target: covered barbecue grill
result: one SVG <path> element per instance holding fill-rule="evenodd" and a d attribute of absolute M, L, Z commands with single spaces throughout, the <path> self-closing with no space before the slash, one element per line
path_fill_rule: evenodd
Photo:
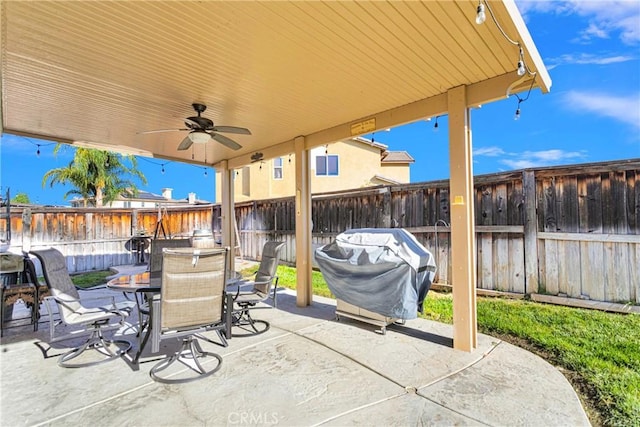
<path fill-rule="evenodd" d="M 433 255 L 420 244 L 412 234 L 403 229 L 353 229 L 340 234 L 332 243 L 316 249 L 315 254 L 316 260 L 329 287 L 338 300 L 338 310 L 341 301 L 382 316 L 391 323 L 390 319 L 413 319 L 417 317 L 417 312 L 422 310 L 422 305 L 436 273 L 436 266 Z"/>

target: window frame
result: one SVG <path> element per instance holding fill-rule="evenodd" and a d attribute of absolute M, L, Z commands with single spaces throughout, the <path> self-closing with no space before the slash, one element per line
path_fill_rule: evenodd
<path fill-rule="evenodd" d="M 282 157 L 277 157 L 272 160 L 272 178 L 275 180 L 280 180 L 284 179 L 284 162 Z M 280 177 L 276 176 L 276 172 L 279 168 L 280 172 Z M 276 165 L 278 160 L 280 161 L 280 165 Z"/>
<path fill-rule="evenodd" d="M 317 155 L 316 157 L 315 172 L 315 176 L 320 177 L 338 177 L 340 174 L 340 156 L 337 154 L 326 154 L 322 155 Z M 318 166 L 318 159 L 324 159 L 324 173 L 319 173 Z M 336 158 L 335 166 L 335 170 L 336 169 L 335 173 L 331 173 L 329 158 Z"/>

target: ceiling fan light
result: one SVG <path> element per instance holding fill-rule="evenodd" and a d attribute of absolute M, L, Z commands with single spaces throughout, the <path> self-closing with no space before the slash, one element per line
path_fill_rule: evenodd
<path fill-rule="evenodd" d="M 210 140 L 210 136 L 208 133 L 201 131 L 194 131 L 190 133 L 189 134 L 189 139 L 194 143 L 198 144 L 202 144 L 206 143 Z"/>

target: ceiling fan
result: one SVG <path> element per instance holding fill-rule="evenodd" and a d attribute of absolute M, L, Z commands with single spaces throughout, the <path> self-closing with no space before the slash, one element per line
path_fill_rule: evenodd
<path fill-rule="evenodd" d="M 233 140 L 219 133 L 230 133 L 247 135 L 251 135 L 250 130 L 242 127 L 226 126 L 214 126 L 213 121 L 200 115 L 207 109 L 206 105 L 198 103 L 193 103 L 192 106 L 197 113 L 197 116 L 189 117 L 183 120 L 186 128 L 176 129 L 165 129 L 141 132 L 141 134 L 146 134 L 177 131 L 188 131 L 189 133 L 178 146 L 177 150 L 187 150 L 193 143 L 200 144 L 205 143 L 212 139 L 231 149 L 237 150 L 243 147 Z"/>

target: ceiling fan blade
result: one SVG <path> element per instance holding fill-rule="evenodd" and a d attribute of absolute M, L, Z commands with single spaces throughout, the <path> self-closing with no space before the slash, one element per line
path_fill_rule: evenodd
<path fill-rule="evenodd" d="M 191 129 L 182 128 L 184 129 L 167 129 L 153 130 L 149 131 L 137 132 L 137 134 L 149 134 L 166 132 L 183 131 L 187 131 Z"/>
<path fill-rule="evenodd" d="M 226 136 L 215 133 L 211 132 L 213 133 L 210 133 L 211 137 L 215 140 L 229 148 L 236 150 L 237 150 L 243 147 L 242 146 L 236 142 Z"/>
<path fill-rule="evenodd" d="M 178 151 L 186 150 L 191 147 L 191 146 L 193 143 L 191 139 L 190 139 L 189 136 L 185 137 L 179 145 L 177 149 Z"/>
<path fill-rule="evenodd" d="M 217 132 L 231 133 L 238 134 L 251 135 L 251 133 L 249 129 L 239 127 L 231 126 L 215 126 L 213 130 Z"/>

